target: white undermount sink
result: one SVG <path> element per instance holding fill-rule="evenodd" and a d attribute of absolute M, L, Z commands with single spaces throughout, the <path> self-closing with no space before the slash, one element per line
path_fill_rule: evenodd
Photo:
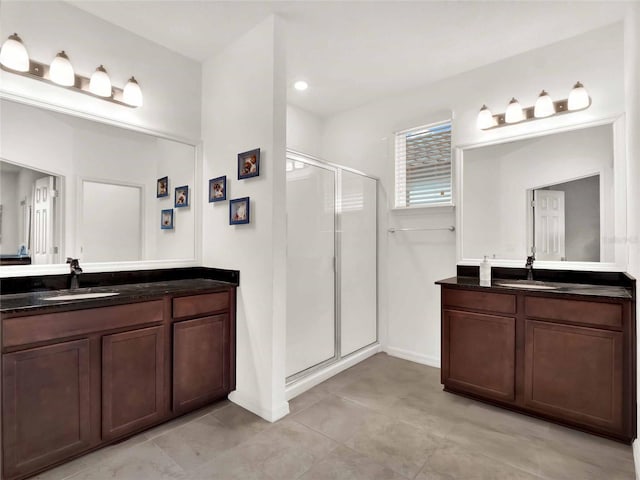
<path fill-rule="evenodd" d="M 520 288 L 527 289 L 550 290 L 554 290 L 560 288 L 556 286 L 546 285 L 541 283 L 525 282 L 496 282 L 496 285 L 505 287 Z"/>
<path fill-rule="evenodd" d="M 119 292 L 108 292 L 103 293 L 83 293 L 63 295 L 59 296 L 55 296 L 44 298 L 44 300 L 51 301 L 79 300 L 80 299 L 91 299 L 107 297 L 119 295 Z"/>

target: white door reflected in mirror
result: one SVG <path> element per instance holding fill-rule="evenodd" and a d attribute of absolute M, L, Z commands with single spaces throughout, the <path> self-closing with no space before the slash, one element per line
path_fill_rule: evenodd
<path fill-rule="evenodd" d="M 143 219 L 142 210 L 143 188 L 140 186 L 116 184 L 84 180 L 82 184 L 82 222 L 78 230 L 78 238 L 82 238 L 81 253 L 84 262 L 136 261 L 144 258 L 142 246 Z"/>

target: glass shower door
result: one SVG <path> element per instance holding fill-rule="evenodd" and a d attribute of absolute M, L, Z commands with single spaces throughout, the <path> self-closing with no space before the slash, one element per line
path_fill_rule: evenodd
<path fill-rule="evenodd" d="M 318 365 L 335 360 L 337 355 L 335 292 L 336 214 L 335 210 L 337 174 L 335 168 L 288 158 L 286 176 L 287 184 L 287 302 L 286 375 L 288 380 Z"/>

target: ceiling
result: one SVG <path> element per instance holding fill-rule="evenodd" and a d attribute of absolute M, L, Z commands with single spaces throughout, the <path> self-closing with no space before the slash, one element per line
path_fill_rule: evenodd
<path fill-rule="evenodd" d="M 627 7 L 626 2 L 496 1 L 304 1 L 274 2 L 163 0 L 128 1 L 124 0 L 100 1 L 75 0 L 68 2 L 88 12 L 195 60 L 202 61 L 214 55 L 235 39 L 270 14 L 279 14 L 286 23 L 288 102 L 321 116 L 328 116 L 394 93 L 424 85 L 622 20 Z M 291 86 L 298 78 L 308 80 L 309 90 L 297 93 Z"/>

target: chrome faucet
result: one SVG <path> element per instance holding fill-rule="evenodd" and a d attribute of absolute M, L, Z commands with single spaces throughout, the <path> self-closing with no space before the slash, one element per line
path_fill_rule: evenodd
<path fill-rule="evenodd" d="M 527 280 L 532 282 L 533 278 L 533 264 L 535 260 L 535 256 L 532 255 L 527 257 L 525 268 L 527 269 Z"/>
<path fill-rule="evenodd" d="M 79 282 L 78 277 L 83 271 L 79 264 L 79 260 L 68 257 L 66 263 L 70 264 L 70 272 L 69 289 L 75 289 L 79 288 Z"/>

